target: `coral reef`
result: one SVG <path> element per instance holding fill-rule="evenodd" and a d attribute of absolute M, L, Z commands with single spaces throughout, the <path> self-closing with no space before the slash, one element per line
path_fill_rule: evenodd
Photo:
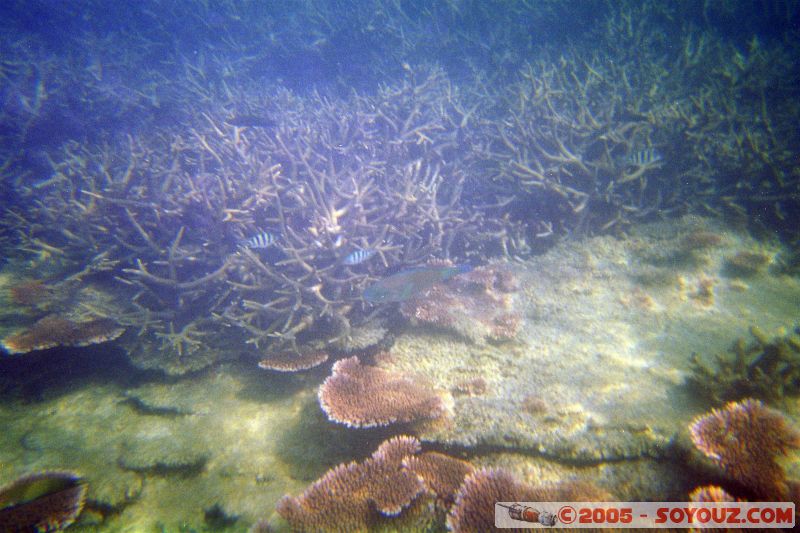
<path fill-rule="evenodd" d="M 328 353 L 323 351 L 316 351 L 308 350 L 301 353 L 293 352 L 287 352 L 269 353 L 259 361 L 258 366 L 264 369 L 273 370 L 283 372 L 295 372 L 316 367 L 328 360 Z"/>
<path fill-rule="evenodd" d="M 789 494 L 785 473 L 777 459 L 791 450 L 800 448 L 800 433 L 781 412 L 767 407 L 757 400 L 747 399 L 740 402 L 732 402 L 695 419 L 690 426 L 692 440 L 698 450 L 711 460 L 729 477 L 745 486 L 755 497 L 770 500 L 785 500 Z"/>
<path fill-rule="evenodd" d="M 518 284 L 513 274 L 507 267 L 497 264 L 488 266 L 481 266 L 435 286 L 423 296 L 403 302 L 400 307 L 401 314 L 416 321 L 450 329 L 463 336 L 477 342 L 482 342 L 486 339 L 498 341 L 513 339 L 517 334 L 521 325 L 521 317 L 513 302 L 513 293 L 518 290 Z"/>
<path fill-rule="evenodd" d="M 505 470 L 499 469 L 482 468 L 467 475 L 457 495 L 455 502 L 447 517 L 447 525 L 450 531 L 457 533 L 469 533 L 495 530 L 495 503 L 499 501 L 604 501 L 611 498 L 611 495 L 590 484 L 566 481 L 560 484 L 535 486 L 521 483 Z"/>
<path fill-rule="evenodd" d="M 103 318 L 82 322 L 77 322 L 54 315 L 48 315 L 38 321 L 27 329 L 3 339 L 2 345 L 5 350 L 13 354 L 18 354 L 60 346 L 86 346 L 100 343 L 115 339 L 124 333 L 125 328 L 110 319 Z"/>
<path fill-rule="evenodd" d="M 49 471 L 24 476 L 7 485 L 0 488 L 0 530 L 7 532 L 24 532 L 33 531 L 42 533 L 60 531 L 73 523 L 80 514 L 84 506 L 87 491 L 86 484 L 75 474 L 70 472 Z"/>
<path fill-rule="evenodd" d="M 712 502 L 733 502 L 738 500 L 735 499 L 722 488 L 718 486 L 702 486 L 696 488 L 690 493 L 689 498 L 690 501 L 699 503 Z"/>
<path fill-rule="evenodd" d="M 712 362 L 694 352 L 690 359 L 691 374 L 687 380 L 688 385 L 699 394 L 707 397 L 718 404 L 747 397 L 754 397 L 775 402 L 800 393 L 800 327 L 784 336 L 778 336 L 772 339 L 757 327 L 753 326 L 750 331 L 753 340 L 749 343 L 743 339 L 738 339 L 729 350 L 715 355 Z"/>
<path fill-rule="evenodd" d="M 337 361 L 333 366 L 332 373 L 319 388 L 319 404 L 331 420 L 352 427 L 371 427 L 436 418 L 442 415 L 444 411 L 442 399 L 433 390 L 408 376 L 395 374 L 376 367 L 361 365 L 356 356 Z"/>
<path fill-rule="evenodd" d="M 743 278 L 755 276 L 764 270 L 771 261 L 771 256 L 760 252 L 744 250 L 726 259 L 725 269 L 725 273 L 730 276 Z"/>
<path fill-rule="evenodd" d="M 474 470 L 473 466 L 468 462 L 436 452 L 426 452 L 406 457 L 403 461 L 403 467 L 417 475 L 423 482 L 426 490 L 437 496 L 437 505 L 442 509 L 449 509 L 454 502 L 457 493 L 466 476 Z"/>
<path fill-rule="evenodd" d="M 278 504 L 277 509 L 280 515 L 289 522 L 294 529 L 308 531 L 366 531 L 378 518 L 377 513 L 386 516 L 398 515 L 406 507 L 423 491 L 422 481 L 412 472 L 403 467 L 403 458 L 412 456 L 420 450 L 419 442 L 412 437 L 400 436 L 386 441 L 364 462 L 338 465 L 310 486 L 302 495 L 295 497 L 285 496 Z"/>

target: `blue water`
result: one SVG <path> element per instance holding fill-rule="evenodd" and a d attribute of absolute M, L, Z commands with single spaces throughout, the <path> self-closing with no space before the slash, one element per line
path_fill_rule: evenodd
<path fill-rule="evenodd" d="M 254 366 L 261 353 L 327 349 L 334 359 L 357 351 L 341 344 L 353 329 L 381 320 L 383 349 L 409 324 L 396 305 L 371 305 L 363 290 L 390 275 L 429 264 L 471 265 L 532 259 L 562 241 L 597 235 L 623 235 L 632 226 L 688 214 L 703 215 L 787 248 L 770 266 L 782 274 L 797 275 L 800 234 L 800 128 L 800 4 L 792 1 L 710 2 L 602 2 L 408 1 L 230 2 L 150 1 L 124 2 L 4 1 L 0 7 L 0 236 L 5 292 L 1 325 L 7 354 L 0 354 L 0 401 L 12 406 L 40 405 L 94 384 L 111 385 L 118 392 L 146 383 L 186 379 L 224 364 Z M 80 329 L 98 316 L 125 327 L 104 367 L 79 347 L 108 340 Z M 79 325 L 46 345 L 11 336 L 49 316 L 67 317 Z M 90 489 L 91 526 L 124 527 L 126 502 L 110 504 Z M 200 513 L 183 530 L 248 528 L 251 523 Z M 18 457 L 3 481 L 53 461 Z M 273 399 L 316 388 L 328 367 Z M 270 246 L 238 247 L 256 235 L 270 235 Z M 329 466 L 351 456 L 339 451 L 315 464 Z M 368 259 L 347 260 L 360 250 L 370 251 Z M 49 353 L 55 368 L 38 372 Z M 375 447 L 371 440 L 359 453 L 367 456 Z"/>

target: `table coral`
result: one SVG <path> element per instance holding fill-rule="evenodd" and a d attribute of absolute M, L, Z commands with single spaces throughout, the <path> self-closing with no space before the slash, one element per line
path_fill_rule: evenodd
<path fill-rule="evenodd" d="M 356 356 L 340 360 L 333 365 L 332 373 L 321 386 L 318 393 L 320 405 L 331 420 L 353 427 L 371 427 L 436 418 L 444 412 L 441 398 L 430 388 L 406 375 L 395 374 L 376 367 L 361 365 Z"/>
<path fill-rule="evenodd" d="M 360 463 L 353 462 L 336 466 L 309 487 L 302 495 L 295 497 L 286 496 L 278 502 L 277 511 L 295 530 L 316 531 L 365 531 L 378 518 L 372 515 L 379 513 L 385 516 L 396 516 L 423 491 L 422 481 L 411 471 L 402 466 L 403 459 L 417 453 L 421 447 L 414 437 L 400 436 L 386 441 L 366 460 Z"/>
<path fill-rule="evenodd" d="M 779 456 L 785 455 L 791 450 L 800 448 L 800 433 L 781 412 L 767 407 L 758 400 L 747 399 L 740 402 L 727 403 L 722 409 L 716 409 L 695 419 L 690 426 L 691 438 L 697 448 L 717 465 L 730 477 L 751 490 L 756 497 L 777 500 L 785 499 L 788 494 L 785 472 L 777 460 Z"/>

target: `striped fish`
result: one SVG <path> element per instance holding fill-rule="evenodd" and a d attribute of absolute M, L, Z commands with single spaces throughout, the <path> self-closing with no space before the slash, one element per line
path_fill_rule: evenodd
<path fill-rule="evenodd" d="M 648 148 L 633 153 L 628 156 L 626 160 L 627 163 L 634 166 L 644 166 L 653 164 L 662 161 L 663 159 L 662 155 L 654 148 Z"/>
<path fill-rule="evenodd" d="M 275 243 L 276 238 L 271 232 L 263 231 L 247 239 L 245 239 L 239 242 L 239 246 L 242 248 L 257 249 L 264 249 Z"/>
<path fill-rule="evenodd" d="M 364 262 L 371 258 L 377 251 L 374 249 L 361 249 L 353 252 L 346 256 L 343 261 L 343 264 L 348 265 L 356 265 Z"/>

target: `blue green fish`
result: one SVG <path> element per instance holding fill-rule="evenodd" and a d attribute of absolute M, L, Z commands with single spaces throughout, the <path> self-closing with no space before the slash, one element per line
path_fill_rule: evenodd
<path fill-rule="evenodd" d="M 383 279 L 368 287 L 363 294 L 364 300 L 371 303 L 383 303 L 404 301 L 423 293 L 438 283 L 442 282 L 456 275 L 470 271 L 472 267 L 468 265 L 458 266 L 431 266 L 414 268 L 400 272 Z"/>

